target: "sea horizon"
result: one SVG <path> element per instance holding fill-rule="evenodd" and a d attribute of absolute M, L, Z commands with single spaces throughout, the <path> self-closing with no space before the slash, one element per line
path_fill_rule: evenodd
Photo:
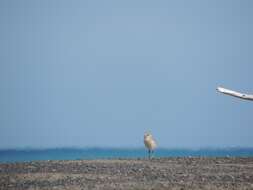
<path fill-rule="evenodd" d="M 0 149 L 0 163 L 26 162 L 33 161 L 56 160 L 85 160 L 108 159 L 128 159 L 147 158 L 147 151 L 145 148 L 137 147 L 125 147 L 121 148 L 117 147 L 66 147 L 44 148 L 26 148 L 12 148 Z M 216 147 L 209 147 L 205 148 L 159 148 L 155 150 L 154 157 L 205 157 L 253 157 L 253 147 L 224 147 L 220 148 Z"/>

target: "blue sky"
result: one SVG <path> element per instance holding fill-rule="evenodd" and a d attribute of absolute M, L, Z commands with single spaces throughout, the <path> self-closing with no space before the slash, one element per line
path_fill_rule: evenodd
<path fill-rule="evenodd" d="M 236 146 L 253 147 L 253 103 L 218 94 L 215 89 L 219 85 L 249 93 L 253 92 L 252 74 L 253 70 L 253 11 L 253 2 L 249 0 L 240 1 L 234 0 L 152 1 L 80 1 L 40 0 L 13 1 L 1 0 L 0 6 L 0 148 L 35 147 L 67 147 L 71 146 L 86 147 L 143 147 L 143 132 L 151 131 L 161 147 L 232 147 Z"/>

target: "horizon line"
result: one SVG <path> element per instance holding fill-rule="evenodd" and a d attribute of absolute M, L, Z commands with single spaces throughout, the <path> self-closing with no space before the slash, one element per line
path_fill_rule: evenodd
<path fill-rule="evenodd" d="M 116 150 L 120 149 L 125 150 L 136 150 L 147 149 L 144 147 L 136 147 L 138 146 L 130 147 L 126 147 L 128 146 L 122 147 L 116 147 L 110 146 L 106 147 L 98 146 L 85 146 L 87 147 L 81 146 L 56 146 L 54 147 L 16 147 L 0 148 L 0 151 L 16 151 L 35 150 L 53 150 L 68 149 L 85 150 L 98 149 L 103 150 L 112 149 Z M 219 146 L 221 147 L 215 146 L 204 146 L 202 147 L 158 147 L 157 150 L 190 150 L 194 151 L 203 150 L 212 150 L 237 149 L 253 149 L 253 146 Z"/>

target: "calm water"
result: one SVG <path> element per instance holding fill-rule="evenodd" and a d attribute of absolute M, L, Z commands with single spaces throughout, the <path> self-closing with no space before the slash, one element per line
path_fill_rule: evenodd
<path fill-rule="evenodd" d="M 103 148 L 104 149 L 98 148 L 89 148 L 85 149 L 71 148 L 60 148 L 56 149 L 33 149 L 11 150 L 0 150 L 0 163 L 9 162 L 21 162 L 25 161 L 46 160 L 64 160 L 87 159 L 94 159 L 127 158 L 142 158 L 147 156 L 147 153 L 145 149 L 123 149 L 107 148 L 109 149 Z M 186 149 L 160 149 L 156 150 L 155 155 L 157 157 L 177 157 L 200 156 L 214 156 L 221 157 L 225 156 L 242 157 L 253 157 L 253 148 L 229 148 L 225 149 L 200 149 L 196 150 Z"/>

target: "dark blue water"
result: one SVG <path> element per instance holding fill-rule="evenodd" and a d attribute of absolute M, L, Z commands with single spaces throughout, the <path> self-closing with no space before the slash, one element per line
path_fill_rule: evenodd
<path fill-rule="evenodd" d="M 11 162 L 19 162 L 41 160 L 66 160 L 89 159 L 101 159 L 124 158 L 143 158 L 147 156 L 147 151 L 144 149 L 129 149 L 107 148 L 87 148 L 83 149 L 79 148 L 57 148 L 55 149 L 31 149 L 9 150 L 0 150 L 0 163 Z M 228 148 L 224 149 L 200 149 L 196 150 L 188 149 L 157 149 L 155 152 L 155 157 L 187 157 L 189 156 L 221 157 L 229 156 L 234 157 L 253 157 L 253 148 Z"/>

